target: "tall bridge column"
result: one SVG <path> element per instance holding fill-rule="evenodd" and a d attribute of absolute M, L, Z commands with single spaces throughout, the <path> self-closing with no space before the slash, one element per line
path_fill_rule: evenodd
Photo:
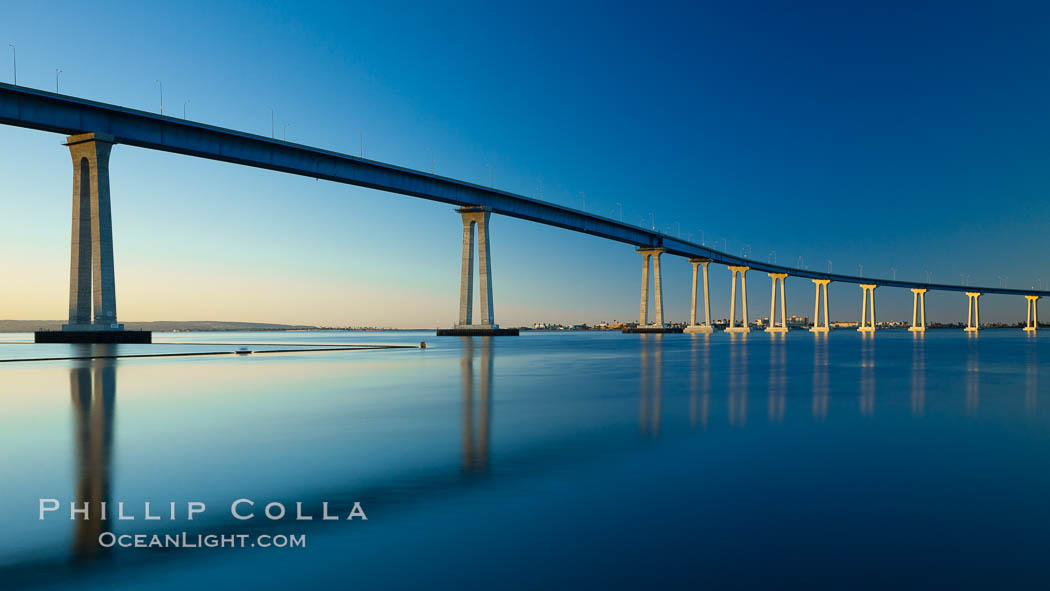
<path fill-rule="evenodd" d="M 786 307 L 785 280 L 788 275 L 784 273 L 769 273 L 772 283 L 770 306 L 769 324 L 766 329 L 767 332 L 779 333 L 788 332 L 787 324 Z M 779 325 L 775 322 L 776 296 L 778 281 L 780 288 L 780 303 L 781 321 Z"/>
<path fill-rule="evenodd" d="M 813 321 L 812 327 L 809 329 L 813 332 L 829 332 L 830 322 L 828 300 L 828 286 L 831 280 L 825 279 L 812 279 L 815 286 L 815 295 Z M 824 322 L 822 326 L 819 322 L 820 296 L 823 288 L 823 300 Z"/>
<path fill-rule="evenodd" d="M 920 288 L 912 288 L 913 296 L 913 317 L 909 331 L 914 332 L 925 332 L 926 328 L 925 319 L 925 294 L 928 289 Z"/>
<path fill-rule="evenodd" d="M 124 326 L 117 323 L 113 253 L 109 174 L 108 167 L 111 148 L 115 142 L 113 136 L 90 133 L 68 137 L 66 145 L 70 151 L 74 171 L 69 302 L 69 322 L 61 328 L 66 331 L 122 330 Z"/>
<path fill-rule="evenodd" d="M 874 289 L 878 286 L 874 284 L 860 284 L 863 291 L 862 298 L 862 310 L 860 322 L 858 327 L 858 331 L 865 332 L 874 332 L 876 323 L 875 316 Z M 868 311 L 869 299 L 870 301 L 870 315 Z"/>
<path fill-rule="evenodd" d="M 113 136 L 101 133 L 89 133 L 66 137 L 66 145 L 69 149 L 73 166 L 72 220 L 68 322 L 62 325 L 62 331 L 36 331 L 35 342 L 71 343 L 151 343 L 151 333 L 147 331 L 124 331 L 124 325 L 118 322 L 115 295 L 114 261 L 109 172 L 109 161 L 112 146 L 116 143 Z"/>
<path fill-rule="evenodd" d="M 968 306 L 968 310 L 967 325 L 964 331 L 969 332 L 975 332 L 979 330 L 979 298 L 982 294 L 978 292 L 965 292 L 969 299 Z"/>
<path fill-rule="evenodd" d="M 486 207 L 464 207 L 456 210 L 461 216 L 463 227 L 462 237 L 461 280 L 459 315 L 459 320 L 453 329 L 440 329 L 436 332 L 438 336 L 475 336 L 498 335 L 518 335 L 518 329 L 501 329 L 494 321 L 489 231 L 490 209 Z M 473 321 L 473 284 L 475 237 L 475 227 L 477 231 L 478 268 L 480 276 L 480 308 L 481 322 L 476 325 Z"/>
<path fill-rule="evenodd" d="M 711 333 L 714 331 L 711 321 L 711 317 L 708 278 L 708 266 L 710 263 L 710 259 L 704 258 L 694 258 L 689 260 L 693 267 L 690 325 L 683 330 L 687 333 Z M 702 267 L 704 309 L 706 321 L 702 324 L 697 324 L 697 294 L 698 270 Z"/>
<path fill-rule="evenodd" d="M 660 247 L 655 249 L 637 249 L 643 258 L 642 281 L 639 320 L 639 326 L 648 326 L 648 320 L 649 267 L 651 259 L 653 262 L 655 291 L 654 298 L 655 316 L 654 325 L 660 327 L 664 326 L 662 303 L 662 281 L 660 269 L 660 255 L 666 251 Z"/>
<path fill-rule="evenodd" d="M 1035 332 L 1038 328 L 1038 324 L 1037 303 L 1040 296 L 1028 295 L 1025 296 L 1027 304 L 1026 317 L 1026 325 L 1023 330 L 1027 332 Z"/>
<path fill-rule="evenodd" d="M 747 306 L 746 277 L 746 273 L 750 268 L 746 266 L 728 266 L 731 273 L 731 300 L 729 324 L 725 331 L 733 333 L 746 333 L 750 332 L 748 321 Z M 736 324 L 736 279 L 739 274 L 741 285 L 742 323 L 739 327 Z"/>

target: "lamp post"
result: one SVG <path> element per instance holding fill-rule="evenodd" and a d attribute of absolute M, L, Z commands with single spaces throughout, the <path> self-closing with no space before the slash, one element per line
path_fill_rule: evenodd
<path fill-rule="evenodd" d="M 623 212 L 622 203 L 620 202 L 616 202 L 617 207 L 618 205 L 619 211 L 619 218 L 622 224 L 623 220 Z"/>
<path fill-rule="evenodd" d="M 55 77 L 56 83 L 56 94 L 59 94 L 59 76 L 63 71 L 62 69 L 58 68 L 57 67 L 55 71 L 56 73 L 56 79 Z"/>
<path fill-rule="evenodd" d="M 16 52 L 16 48 L 14 44 L 9 44 L 12 50 L 13 76 L 13 82 L 17 87 L 17 65 Z"/>
<path fill-rule="evenodd" d="M 183 118 L 185 121 L 187 117 L 186 114 L 187 105 L 191 102 L 188 98 L 184 103 L 183 110 Z"/>
<path fill-rule="evenodd" d="M 159 85 L 160 101 L 160 114 L 163 115 L 163 87 L 162 83 L 158 78 L 154 81 Z"/>
<path fill-rule="evenodd" d="M 274 109 L 271 105 L 269 108 L 271 111 L 271 139 L 275 139 L 275 133 L 274 128 L 275 130 L 274 119 Z"/>
<path fill-rule="evenodd" d="M 287 123 L 284 125 L 283 134 L 283 140 L 287 142 L 287 130 L 291 123 Z"/>

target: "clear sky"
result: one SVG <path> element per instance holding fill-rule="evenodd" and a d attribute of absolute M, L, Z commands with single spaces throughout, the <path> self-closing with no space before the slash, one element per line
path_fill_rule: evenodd
<path fill-rule="evenodd" d="M 277 137 L 364 156 L 480 183 L 493 179 L 499 188 L 582 208 L 617 218 L 621 202 L 625 221 L 655 226 L 759 259 L 816 268 L 875 276 L 951 282 L 1026 287 L 1050 283 L 1050 177 L 1050 8 L 1044 3 L 694 3 L 530 2 L 526 3 L 272 2 L 89 3 L 5 3 L 0 24 L 0 80 L 12 81 L 10 42 L 17 46 L 18 84 L 54 91 L 56 68 L 60 68 L 60 92 L 145 110 L 159 110 L 161 79 L 165 113 L 267 136 L 273 107 Z M 457 315 L 461 223 L 451 206 L 260 170 L 117 145 L 111 164 L 118 310 L 122 320 L 242 320 L 334 325 L 449 326 Z M 497 216 L 491 226 L 496 321 L 503 325 L 637 318 L 641 258 L 626 245 Z M 66 315 L 72 170 L 61 136 L 0 125 L 0 318 L 59 319 Z M 668 320 L 688 320 L 690 266 L 683 259 L 665 258 L 664 289 Z M 931 293 L 927 299 L 929 321 L 963 321 L 967 299 L 961 294 Z M 879 320 L 910 318 L 911 292 L 884 288 L 877 291 Z M 982 297 L 982 320 L 1024 320 L 1023 298 Z M 833 319 L 859 317 L 860 288 L 835 283 L 831 289 Z M 788 281 L 789 313 L 812 314 L 812 283 Z M 711 267 L 714 316 L 728 316 L 728 270 Z M 750 273 L 752 317 L 768 313 L 769 278 Z"/>

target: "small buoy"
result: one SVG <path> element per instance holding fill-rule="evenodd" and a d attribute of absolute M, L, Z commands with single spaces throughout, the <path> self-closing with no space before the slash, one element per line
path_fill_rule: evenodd
<path fill-rule="evenodd" d="M 236 354 L 241 355 L 247 355 L 253 353 L 250 349 L 243 347 L 236 351 Z"/>
<path fill-rule="evenodd" d="M 420 342 L 420 348 L 425 349 L 427 346 L 425 340 L 424 342 Z"/>

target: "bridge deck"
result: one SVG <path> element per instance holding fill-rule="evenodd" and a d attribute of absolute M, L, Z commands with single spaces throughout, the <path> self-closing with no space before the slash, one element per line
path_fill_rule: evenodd
<path fill-rule="evenodd" d="M 317 148 L 93 101 L 0 83 L 0 123 L 15 126 L 69 135 L 96 132 L 111 134 L 122 144 L 216 160 L 365 187 L 461 206 L 487 206 L 495 213 L 593 235 L 645 248 L 663 248 L 670 254 L 686 257 L 704 257 L 721 264 L 750 266 L 754 270 L 836 282 L 947 291 L 1049 296 L 1050 291 L 1045 291 L 926 283 L 835 274 L 793 268 L 751 260 L 613 219 L 475 184 Z"/>

